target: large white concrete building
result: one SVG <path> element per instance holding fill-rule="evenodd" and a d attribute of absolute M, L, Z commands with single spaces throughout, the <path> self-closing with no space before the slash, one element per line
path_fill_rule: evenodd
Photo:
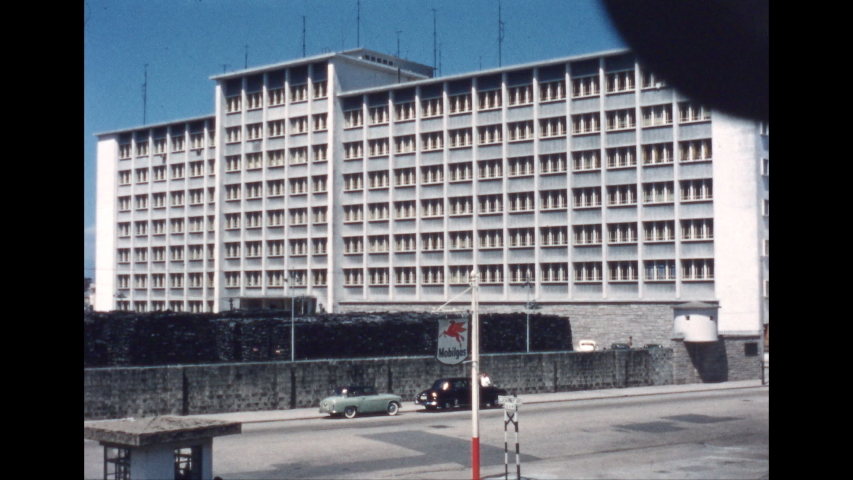
<path fill-rule="evenodd" d="M 730 116 L 691 101 L 641 65 L 629 51 L 613 51 L 435 78 L 430 67 L 364 49 L 322 55 L 215 76 L 214 115 L 98 134 L 97 310 L 216 312 L 234 307 L 278 307 L 287 296 L 309 296 L 327 311 L 426 310 L 446 302 L 468 287 L 471 271 L 479 272 L 480 306 L 485 311 L 518 311 L 534 298 L 546 313 L 583 312 L 605 327 L 608 319 L 691 301 L 707 302 L 717 308 L 720 334 L 754 336 L 769 322 L 769 127 Z"/>

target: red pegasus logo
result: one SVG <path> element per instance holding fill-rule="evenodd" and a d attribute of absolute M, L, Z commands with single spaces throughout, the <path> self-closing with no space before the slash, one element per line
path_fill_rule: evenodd
<path fill-rule="evenodd" d="M 461 346 L 463 339 L 462 341 L 461 333 L 466 331 L 462 322 L 458 323 L 450 319 L 450 324 L 446 330 L 440 334 L 442 336 L 446 336 L 450 337 L 455 338 Z"/>

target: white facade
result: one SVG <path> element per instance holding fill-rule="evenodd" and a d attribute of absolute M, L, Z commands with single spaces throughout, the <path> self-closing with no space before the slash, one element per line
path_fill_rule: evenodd
<path fill-rule="evenodd" d="M 736 119 L 693 103 L 638 64 L 628 51 L 607 52 L 432 79 L 431 68 L 367 50 L 355 50 L 215 76 L 215 115 L 99 135 L 97 310 L 117 309 L 220 311 L 235 306 L 278 306 L 285 297 L 303 295 L 316 298 L 326 311 L 426 309 L 445 303 L 467 287 L 470 270 L 480 271 L 481 307 L 523 306 L 529 295 L 543 305 L 543 314 L 569 302 L 646 303 L 701 301 L 719 303 L 719 333 L 756 334 L 769 319 L 765 289 L 769 274 L 768 244 L 769 140 L 757 123 Z M 139 181 L 137 171 L 148 169 L 149 180 Z M 150 231 L 136 230 L 137 222 L 148 222 Z M 138 150 L 146 140 L 151 151 Z M 147 194 L 149 203 L 135 203 Z"/>

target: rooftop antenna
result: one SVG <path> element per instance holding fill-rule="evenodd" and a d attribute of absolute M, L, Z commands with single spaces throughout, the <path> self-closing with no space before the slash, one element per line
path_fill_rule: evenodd
<path fill-rule="evenodd" d="M 403 31 L 398 30 L 396 31 L 397 37 L 397 50 L 396 55 L 399 59 L 400 55 L 400 33 Z"/>
<path fill-rule="evenodd" d="M 306 46 L 305 41 L 306 35 L 305 20 L 306 18 L 303 14 L 302 19 L 302 53 L 303 59 L 306 55 Z"/>
<path fill-rule="evenodd" d="M 225 73 L 227 68 L 230 65 L 228 64 L 222 64 L 223 69 L 223 73 Z"/>
<path fill-rule="evenodd" d="M 245 45 L 245 56 L 244 65 L 244 69 L 247 68 L 248 62 L 248 45 Z"/>
<path fill-rule="evenodd" d="M 436 30 L 436 9 L 434 8 L 430 10 L 432 10 L 434 19 L 434 55 L 433 70 L 435 71 L 437 66 L 436 55 L 437 48 L 436 45 L 436 37 L 437 39 Z"/>
<path fill-rule="evenodd" d="M 360 38 L 360 0 L 358 0 L 357 3 L 357 47 L 361 47 Z"/>
<path fill-rule="evenodd" d="M 142 86 L 143 106 L 143 126 L 146 122 L 147 104 L 147 68 L 148 64 L 144 64 L 144 82 Z"/>
<path fill-rule="evenodd" d="M 499 0 L 498 11 L 498 22 L 499 30 L 498 34 L 499 58 L 499 67 L 502 66 L 502 42 L 504 38 L 505 33 L 504 28 L 504 22 L 502 22 L 501 9 L 501 4 L 500 0 Z"/>
<path fill-rule="evenodd" d="M 441 43 L 439 43 L 438 50 L 438 57 L 439 61 L 438 66 L 438 72 L 439 78 L 441 75 Z"/>

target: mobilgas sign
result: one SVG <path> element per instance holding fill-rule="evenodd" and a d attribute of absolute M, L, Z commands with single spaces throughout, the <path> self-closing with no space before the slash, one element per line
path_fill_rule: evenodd
<path fill-rule="evenodd" d="M 437 359 L 442 363 L 450 365 L 460 364 L 468 355 L 468 328 L 469 322 L 467 318 L 465 319 L 449 319 L 439 320 Z"/>

